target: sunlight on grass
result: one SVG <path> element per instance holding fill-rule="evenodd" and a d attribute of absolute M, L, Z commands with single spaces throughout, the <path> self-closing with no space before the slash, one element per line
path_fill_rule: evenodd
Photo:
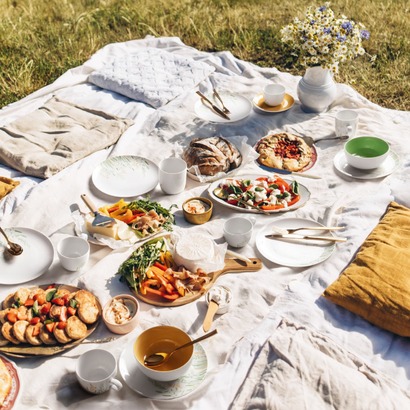
<path fill-rule="evenodd" d="M 217 51 L 228 50 L 239 58 L 267 67 L 273 67 L 299 75 L 303 75 L 303 69 L 296 66 L 289 52 L 280 41 L 279 30 L 295 17 L 303 15 L 307 6 L 322 3 L 303 0 L 284 1 L 260 0 L 72 0 L 50 0 L 46 2 L 31 0 L 0 0 L 2 19 L 0 23 L 0 35 L 2 39 L 0 46 L 0 106 L 11 103 L 50 83 L 70 68 L 80 65 L 99 49 L 107 44 L 152 36 L 179 36 L 184 43 L 204 51 Z M 369 55 L 342 67 L 336 80 L 350 85 L 373 102 L 386 107 L 405 110 L 410 110 L 409 69 L 410 65 L 409 28 L 409 6 L 406 0 L 376 0 L 368 1 L 339 0 L 331 2 L 333 11 L 363 23 L 371 33 L 370 40 L 364 44 Z"/>

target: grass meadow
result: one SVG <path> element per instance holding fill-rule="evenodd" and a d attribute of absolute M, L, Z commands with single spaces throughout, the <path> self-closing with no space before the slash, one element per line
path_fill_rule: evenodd
<path fill-rule="evenodd" d="M 237 57 L 265 67 L 276 67 L 280 70 L 302 75 L 304 70 L 297 66 L 280 41 L 280 29 L 295 17 L 302 17 L 308 5 L 320 6 L 323 2 L 310 0 L 96 0 L 0 0 L 0 107 L 7 105 L 52 82 L 70 68 L 80 65 L 99 49 L 109 43 L 143 38 L 147 35 L 160 36 L 177 36 L 186 44 L 204 51 L 230 50 Z M 370 39 L 363 44 L 368 54 L 342 66 L 335 80 L 350 85 L 371 101 L 384 107 L 410 111 L 410 4 L 408 0 L 333 0 L 330 5 L 337 15 L 342 14 L 364 24 L 371 34 Z"/>

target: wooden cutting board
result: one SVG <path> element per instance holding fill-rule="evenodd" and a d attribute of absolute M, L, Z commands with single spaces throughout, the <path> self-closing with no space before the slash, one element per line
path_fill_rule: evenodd
<path fill-rule="evenodd" d="M 157 306 L 162 306 L 171 307 L 184 305 L 194 301 L 201 297 L 204 293 L 212 287 L 221 274 L 229 273 L 250 272 L 261 270 L 262 266 L 262 263 L 260 259 L 252 258 L 250 263 L 239 259 L 225 259 L 225 265 L 223 269 L 209 274 L 211 278 L 210 282 L 204 286 L 203 290 L 193 293 L 189 293 L 189 294 L 174 300 L 168 301 L 161 297 L 156 295 L 143 295 L 137 292 L 135 293 L 137 298 L 145 303 Z"/>

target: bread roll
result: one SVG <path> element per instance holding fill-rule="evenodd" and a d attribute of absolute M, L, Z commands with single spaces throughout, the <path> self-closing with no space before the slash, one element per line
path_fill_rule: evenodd
<path fill-rule="evenodd" d="M 187 162 L 188 168 L 195 165 L 198 167 L 201 174 L 207 176 L 212 176 L 220 172 L 228 172 L 231 170 L 239 167 L 242 161 L 242 157 L 239 151 L 233 144 L 221 137 L 211 137 L 209 138 L 199 139 L 199 138 L 192 140 L 190 144 L 184 152 L 182 157 Z"/>

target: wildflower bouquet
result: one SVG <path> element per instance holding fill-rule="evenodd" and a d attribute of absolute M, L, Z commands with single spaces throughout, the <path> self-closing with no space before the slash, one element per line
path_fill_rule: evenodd
<path fill-rule="evenodd" d="M 329 8 L 330 2 L 326 2 L 322 7 L 309 7 L 303 20 L 295 18 L 292 23 L 282 28 L 281 31 L 282 41 L 292 47 L 294 51 L 300 59 L 300 63 L 305 67 L 320 66 L 338 73 L 339 62 L 345 62 L 365 53 L 363 46 L 361 41 L 369 38 L 369 33 L 362 24 L 358 24 L 343 15 L 339 18 L 336 18 L 333 11 Z"/>

